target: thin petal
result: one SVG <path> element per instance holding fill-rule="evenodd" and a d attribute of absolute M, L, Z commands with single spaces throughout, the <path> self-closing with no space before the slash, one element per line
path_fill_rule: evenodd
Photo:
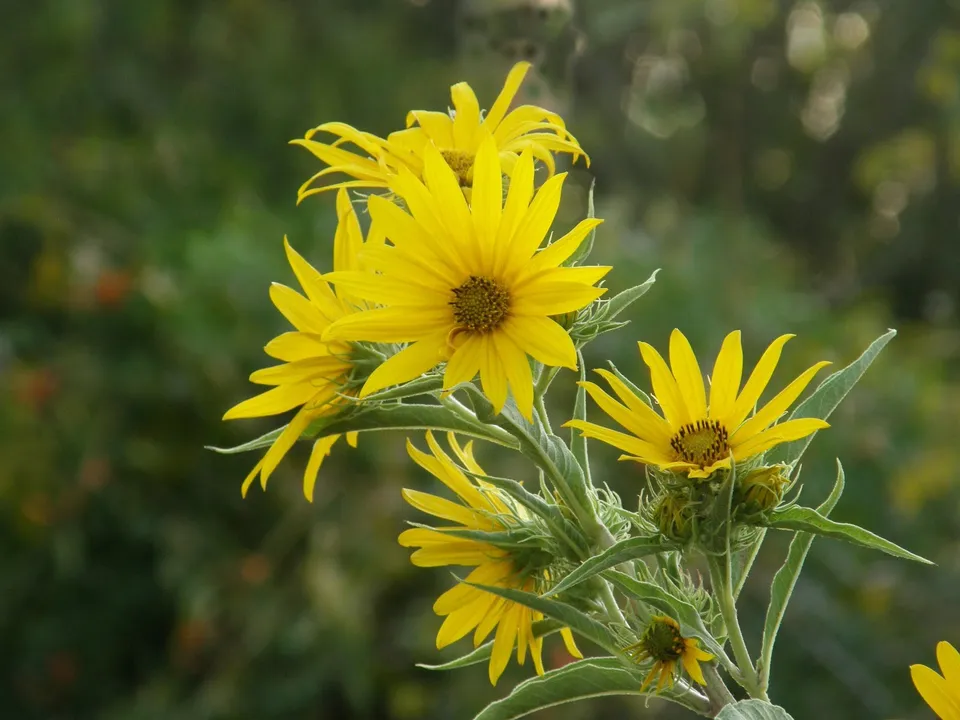
<path fill-rule="evenodd" d="M 533 195 L 534 181 L 534 168 L 531 153 L 523 153 L 515 163 L 508 187 L 507 197 L 503 209 L 498 229 L 494 254 L 494 274 L 499 275 L 503 274 L 510 255 L 513 236 L 526 214 Z"/>
<path fill-rule="evenodd" d="M 436 211 L 446 230 L 447 241 L 455 243 L 460 248 L 458 252 L 461 258 L 469 258 L 470 254 L 463 252 L 474 244 L 471 229 L 471 212 L 456 176 L 437 148 L 431 144 L 426 147 L 424 153 L 424 181 L 435 202 Z"/>
<path fill-rule="evenodd" d="M 363 237 L 356 212 L 350 199 L 349 193 L 344 189 L 340 189 L 337 195 L 336 206 L 338 219 L 338 223 L 334 238 L 334 255 L 333 266 L 335 271 L 356 271 L 361 269 L 359 261 L 359 254 L 363 244 Z M 346 299 L 344 295 L 340 293 L 340 297 Z"/>
<path fill-rule="evenodd" d="M 533 283 L 514 294 L 511 310 L 519 316 L 544 316 L 559 315 L 578 310 L 586 306 L 607 292 L 607 288 L 600 288 L 576 282 L 554 281 L 545 281 Z"/>
<path fill-rule="evenodd" d="M 431 111 L 415 110 L 409 112 L 407 116 L 407 126 L 409 127 L 415 122 L 420 126 L 431 140 L 439 147 L 452 147 L 454 143 L 452 131 L 453 122 L 447 113 Z"/>
<path fill-rule="evenodd" d="M 531 369 L 526 355 L 505 333 L 492 333 L 490 338 L 494 345 L 499 356 L 516 405 L 522 416 L 532 423 L 534 388 Z"/>
<path fill-rule="evenodd" d="M 489 666 L 489 676 L 491 683 L 494 687 L 507 665 L 516 640 L 519 617 L 522 607 L 514 602 L 506 611 L 501 618 L 496 633 Z"/>
<path fill-rule="evenodd" d="M 483 125 L 491 131 L 494 131 L 504 118 L 531 65 L 529 62 L 518 62 L 512 67 L 498 96 L 486 114 Z"/>
<path fill-rule="evenodd" d="M 566 627 L 560 630 L 561 637 L 568 653 L 575 658 L 582 659 L 583 657 L 582 653 L 577 646 L 572 632 L 570 628 Z"/>
<path fill-rule="evenodd" d="M 359 395 L 362 398 L 378 390 L 412 380 L 436 366 L 443 358 L 443 353 L 446 347 L 446 329 L 444 331 L 427 336 L 402 350 L 379 366 L 368 378 Z"/>
<path fill-rule="evenodd" d="M 330 454 L 332 447 L 340 437 L 339 435 L 330 435 L 316 440 L 313 446 L 311 453 L 304 475 L 304 480 L 303 489 L 305 497 L 309 502 L 313 502 L 314 490 L 319 470 L 324 459 Z"/>
<path fill-rule="evenodd" d="M 775 339 L 764 352 L 744 386 L 728 416 L 724 418 L 713 416 L 729 428 L 738 428 L 750 413 L 754 409 L 771 378 L 780 358 L 783 347 L 787 341 L 795 336 L 791 334 L 785 334 Z"/>
<path fill-rule="evenodd" d="M 731 440 L 731 448 L 735 458 L 738 462 L 766 451 L 775 445 L 796 440 L 807 436 L 821 429 L 829 428 L 829 422 L 814 418 L 801 418 L 799 419 L 789 420 L 749 437 L 745 436 L 743 441 Z"/>
<path fill-rule="evenodd" d="M 478 149 L 474 165 L 471 204 L 471 210 L 478 247 L 485 251 L 483 255 L 485 273 L 492 271 L 493 252 L 501 219 L 503 196 L 501 166 L 496 146 L 491 136 L 485 132 Z"/>
<path fill-rule="evenodd" d="M 225 420 L 270 416 L 286 412 L 309 401 L 316 393 L 316 389 L 309 383 L 281 385 L 244 401 L 229 409 L 221 419 Z"/>
<path fill-rule="evenodd" d="M 671 368 L 684 403 L 691 419 L 706 418 L 706 399 L 703 376 L 700 370 L 696 357 L 688 340 L 679 329 L 674 329 L 671 334 L 669 346 L 670 362 Z"/>
<path fill-rule="evenodd" d="M 325 343 L 335 340 L 381 342 L 409 342 L 447 330 L 452 326 L 452 313 L 448 307 L 433 308 L 429 309 L 417 308 L 412 312 L 410 308 L 398 307 L 391 307 L 364 311 L 345 316 L 329 326 L 323 337 Z"/>
<path fill-rule="evenodd" d="M 322 341 L 319 334 L 304 333 L 291 331 L 282 334 L 273 339 L 265 346 L 264 351 L 273 358 L 286 362 L 292 362 L 317 357 L 331 355 L 331 347 Z"/>
<path fill-rule="evenodd" d="M 346 292 L 376 303 L 387 305 L 404 305 L 413 308 L 448 305 L 451 294 L 449 288 L 440 290 L 421 284 L 410 278 L 402 278 L 390 275 L 359 271 L 331 272 L 324 277 L 336 285 L 338 292 Z"/>
<path fill-rule="evenodd" d="M 464 81 L 451 86 L 451 96 L 455 111 L 453 123 L 453 137 L 455 146 L 459 149 L 470 150 L 474 149 L 475 136 L 480 126 L 480 110 L 477 98 L 471 87 Z"/>
<path fill-rule="evenodd" d="M 668 444 L 673 434 L 669 424 L 645 402 L 633 393 L 631 389 L 613 373 L 604 369 L 597 369 L 596 372 L 608 382 L 621 401 L 645 428 L 645 437 L 649 438 L 654 444 Z"/>
<path fill-rule="evenodd" d="M 284 285 L 277 283 L 272 283 L 269 292 L 271 300 L 277 308 L 294 327 L 303 332 L 322 333 L 330 323 L 333 318 L 326 315 L 315 305 L 294 290 Z"/>
<path fill-rule="evenodd" d="M 276 385 L 305 382 L 309 380 L 316 381 L 325 379 L 331 382 L 338 378 L 350 369 L 350 364 L 342 359 L 330 355 L 316 357 L 261 369 L 256 371 L 250 375 L 250 382 L 266 385 Z"/>
<path fill-rule="evenodd" d="M 705 685 L 706 682 L 699 664 L 694 654 L 688 651 L 685 651 L 682 656 L 682 663 L 684 668 L 691 679 L 701 685 Z"/>
<path fill-rule="evenodd" d="M 592 230 L 602 224 L 603 220 L 598 218 L 588 218 L 583 220 L 568 233 L 537 253 L 519 275 L 521 279 L 528 276 L 533 275 L 548 269 L 558 267 L 572 255 L 574 254 Z"/>
<path fill-rule="evenodd" d="M 473 510 L 450 500 L 427 493 L 405 488 L 402 491 L 403 497 L 411 506 L 428 514 L 460 524 L 467 528 L 480 529 L 486 529 L 490 527 L 490 522 Z"/>
<path fill-rule="evenodd" d="M 471 381 L 480 370 L 480 355 L 483 349 L 482 335 L 472 334 L 467 336 L 463 343 L 453 353 L 447 363 L 444 375 L 443 384 L 444 389 L 447 390 L 461 383 Z"/>
<path fill-rule="evenodd" d="M 653 393 L 660 406 L 666 420 L 674 431 L 691 421 L 690 417 L 675 379 L 660 354 L 648 343 L 640 342 L 639 345 L 642 358 L 650 370 Z"/>
<path fill-rule="evenodd" d="M 265 489 L 270 476 L 285 455 L 306 429 L 315 416 L 304 408 L 299 411 L 272 445 L 264 456 L 261 472 L 261 487 Z"/>
<path fill-rule="evenodd" d="M 528 262 L 542 242 L 554 220 L 559 206 L 563 184 L 566 177 L 565 172 L 550 178 L 541 186 L 525 214 L 519 223 L 510 243 L 510 250 L 506 267 L 506 272 L 512 275 L 518 269 Z"/>
<path fill-rule="evenodd" d="M 945 641 L 938 642 L 936 651 L 938 662 L 943 675 L 949 686 L 956 688 L 956 698 L 960 703 L 960 653 L 949 643 Z"/>
<path fill-rule="evenodd" d="M 618 403 L 598 386 L 591 382 L 581 382 L 580 384 L 603 411 L 622 426 L 639 438 L 650 443 L 655 446 L 669 446 L 671 435 L 669 428 L 663 419 L 641 401 L 633 407 L 641 412 L 637 412 Z"/>
<path fill-rule="evenodd" d="M 774 423 L 800 395 L 820 369 L 830 364 L 826 361 L 821 361 L 805 371 L 766 404 L 752 417 L 744 423 L 736 430 L 731 439 L 732 442 L 745 441 Z"/>
<path fill-rule="evenodd" d="M 731 411 L 736 400 L 742 375 L 743 356 L 741 344 L 741 332 L 737 330 L 728 334 L 724 340 L 715 362 L 711 378 L 709 414 L 711 418 L 726 418 Z"/>
<path fill-rule="evenodd" d="M 298 281 L 309 299 L 328 319 L 332 320 L 342 314 L 342 310 L 337 302 L 334 294 L 319 272 L 294 250 L 285 235 L 284 240 L 284 247 L 288 261 L 296 276 Z"/>
<path fill-rule="evenodd" d="M 506 373 L 503 367 L 502 360 L 499 355 L 497 346 L 493 341 L 491 335 L 485 335 L 482 339 L 482 349 L 480 353 L 480 374 L 481 384 L 484 393 L 493 405 L 495 413 L 499 414 L 506 402 L 508 391 L 508 385 Z"/>
<path fill-rule="evenodd" d="M 583 420 L 570 420 L 562 426 L 579 429 L 584 437 L 596 439 L 630 453 L 638 459 L 648 464 L 662 465 L 672 462 L 673 458 L 669 456 L 660 448 L 650 443 L 630 435 L 616 431 Z"/>
<path fill-rule="evenodd" d="M 438 633 L 436 641 L 437 648 L 441 649 L 464 637 L 478 625 L 488 610 L 491 603 L 489 597 L 479 596 L 470 603 L 447 615 Z"/>

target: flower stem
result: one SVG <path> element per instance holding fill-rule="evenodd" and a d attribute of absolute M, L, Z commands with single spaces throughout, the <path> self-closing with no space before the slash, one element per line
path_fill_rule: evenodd
<path fill-rule="evenodd" d="M 710 701 L 710 706 L 711 716 L 716 716 L 724 706 L 735 703 L 736 700 L 730 692 L 718 671 L 716 663 L 712 662 L 707 662 L 702 667 L 703 674 L 706 681 L 705 691 Z"/>

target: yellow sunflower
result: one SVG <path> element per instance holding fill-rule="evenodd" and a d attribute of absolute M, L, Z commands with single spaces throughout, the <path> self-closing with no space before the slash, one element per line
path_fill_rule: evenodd
<path fill-rule="evenodd" d="M 264 489 L 270 476 L 284 456 L 312 421 L 322 416 L 336 413 L 350 392 L 347 382 L 352 369 L 350 344 L 340 341 L 324 341 L 321 336 L 332 322 L 364 308 L 362 301 L 345 294 L 346 290 L 333 291 L 318 271 L 293 249 L 285 237 L 284 242 L 287 258 L 306 296 L 282 284 L 274 283 L 270 289 L 270 297 L 277 308 L 296 329 L 274 338 L 264 348 L 266 354 L 284 363 L 256 371 L 250 377 L 251 382 L 274 387 L 236 405 L 225 413 L 223 420 L 269 416 L 299 408 L 297 413 L 244 481 L 242 488 L 244 496 L 258 472 Z M 346 190 L 340 190 L 337 199 L 338 224 L 334 244 L 334 268 L 344 271 L 355 269 L 363 235 Z M 328 435 L 315 441 L 304 475 L 304 494 L 311 502 L 319 468 L 340 435 Z M 351 447 L 356 445 L 356 433 L 348 433 L 346 438 Z"/>
<path fill-rule="evenodd" d="M 713 369 L 708 404 L 702 374 L 689 342 L 679 330 L 674 330 L 670 338 L 669 352 L 670 368 L 653 346 L 639 342 L 642 358 L 650 369 L 653 392 L 663 414 L 662 418 L 613 373 L 603 370 L 597 371 L 609 384 L 621 402 L 615 400 L 594 383 L 584 381 L 583 386 L 603 411 L 633 434 L 629 435 L 585 421 L 571 420 L 565 426 L 580 429 L 585 437 L 597 439 L 629 453 L 621 457 L 666 469 L 686 471 L 691 478 L 706 478 L 719 468 L 729 468 L 731 452 L 736 461 L 743 461 L 784 442 L 796 440 L 829 426 L 823 419 L 805 418 L 775 423 L 803 391 L 818 371 L 829 362 L 819 362 L 804 372 L 759 410 L 753 412 L 778 363 L 783 346 L 793 335 L 780 336 L 767 348 L 744 386 L 740 389 L 743 361 L 740 332 L 735 330 L 725 338 Z"/>
<path fill-rule="evenodd" d="M 465 566 L 474 567 L 465 580 L 472 583 L 537 592 L 547 577 L 543 569 L 537 568 L 506 550 L 484 542 L 448 534 L 444 530 L 458 529 L 494 532 L 508 530 L 527 521 L 526 512 L 487 483 L 471 481 L 428 432 L 426 438 L 431 454 L 420 451 L 407 440 L 408 452 L 415 462 L 433 475 L 457 495 L 459 503 L 426 493 L 407 489 L 402 490 L 404 499 L 417 509 L 456 525 L 435 529 L 418 527 L 406 530 L 398 538 L 402 546 L 419 548 L 410 555 L 412 563 L 420 567 Z M 489 667 L 489 679 L 494 686 L 508 664 L 515 645 L 518 663 L 523 666 L 528 649 L 537 673 L 543 675 L 542 638 L 534 635 L 533 624 L 543 618 L 541 613 L 461 582 L 441 595 L 433 606 L 435 613 L 445 617 L 437 636 L 437 646 L 440 650 L 473 632 L 474 647 L 479 646 L 496 629 Z M 475 474 L 485 474 L 474 458 L 471 443 L 462 448 L 450 432 L 448 439 L 451 449 L 465 468 Z M 568 651 L 575 657 L 582 657 L 568 627 L 560 631 Z"/>
<path fill-rule="evenodd" d="M 390 185 L 404 201 L 407 211 L 379 196 L 370 196 L 371 235 L 386 236 L 392 244 L 368 242 L 362 259 L 376 272 L 335 272 L 325 276 L 341 288 L 383 307 L 340 318 L 324 332 L 324 341 L 412 342 L 373 371 L 359 396 L 416 378 L 446 359 L 445 389 L 470 380 L 479 372 L 483 390 L 499 413 L 510 390 L 522 415 L 532 418 L 533 384 L 528 355 L 545 365 L 577 368 L 576 349 L 567 332 L 550 317 L 582 309 L 606 291 L 593 285 L 609 271 L 609 267 L 561 267 L 600 220 L 585 219 L 561 239 L 538 251 L 556 215 L 565 174 L 555 175 L 533 193 L 533 158 L 528 150 L 519 158 L 504 201 L 500 159 L 494 141 L 488 136 L 478 150 L 470 206 L 466 201 L 452 170 L 431 145 L 425 150 L 424 183 L 403 169 Z"/>
<path fill-rule="evenodd" d="M 680 663 L 691 679 L 701 685 L 706 685 L 699 663 L 713 660 L 715 656 L 700 649 L 697 638 L 684 638 L 681 633 L 679 624 L 673 619 L 667 616 L 653 616 L 639 641 L 625 649 L 626 654 L 639 663 L 651 658 L 655 662 L 641 685 L 642 693 L 659 674 L 656 692 L 673 685 L 678 663 Z"/>
<path fill-rule="evenodd" d="M 545 165 L 551 176 L 555 171 L 554 151 L 570 153 L 575 161 L 582 154 L 589 165 L 589 160 L 558 115 L 540 107 L 527 105 L 508 110 L 531 65 L 521 61 L 512 68 L 498 97 L 486 114 L 482 114 L 475 93 L 467 83 L 461 81 L 450 88 L 455 111 L 451 113 L 417 110 L 407 113 L 406 129 L 392 133 L 385 139 L 339 122 L 325 123 L 307 132 L 304 138 L 290 141 L 305 148 L 328 166 L 311 177 L 298 191 L 298 202 L 311 195 L 334 188 L 345 187 L 388 188 L 391 178 L 404 168 L 422 177 L 427 146 L 435 146 L 456 174 L 459 184 L 465 188 L 471 185 L 474 161 L 482 140 L 488 134 L 493 137 L 505 172 L 511 175 L 518 156 L 526 150 Z M 314 187 L 316 182 L 338 173 L 354 179 Z M 332 142 L 324 143 L 313 139 L 319 133 L 327 133 L 338 138 Z M 347 144 L 355 146 L 355 152 L 344 148 Z"/>
<path fill-rule="evenodd" d="M 924 700 L 941 720 L 960 720 L 960 653 L 949 642 L 941 641 L 937 646 L 937 660 L 943 675 L 937 673 L 929 667 L 917 664 L 911 666 L 910 670 L 913 683 Z"/>

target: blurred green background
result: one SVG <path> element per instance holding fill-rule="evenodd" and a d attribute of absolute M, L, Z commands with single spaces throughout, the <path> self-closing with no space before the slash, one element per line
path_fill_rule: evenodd
<path fill-rule="evenodd" d="M 438 655 L 431 601 L 451 581 L 448 572 L 413 569 L 394 537 L 415 514 L 399 499 L 401 485 L 435 486 L 405 458 L 401 436 L 364 435 L 356 452 L 339 446 L 324 467 L 312 506 L 300 494 L 306 447 L 296 447 L 263 494 L 257 488 L 242 502 L 238 487 L 256 456 L 217 456 L 202 446 L 238 444 L 272 427 L 270 422 L 220 423 L 222 411 L 253 392 L 245 376 L 267 363 L 261 346 L 286 327 L 266 296 L 270 281 L 294 282 L 281 250 L 284 234 L 321 269 L 328 269 L 334 216 L 332 194 L 293 205 L 297 186 L 320 167 L 308 154 L 285 143 L 319 122 L 338 119 L 381 135 L 399 127 L 410 108 L 444 109 L 450 83 L 467 78 L 487 107 L 515 59 L 534 61 L 524 98 L 560 110 L 594 162 L 572 168 L 560 224 L 570 225 L 583 215 L 590 178 L 596 177 L 600 228 L 594 259 L 615 264 L 607 285 L 620 289 L 663 267 L 655 288 L 632 310 L 632 326 L 589 347 L 590 366 L 611 359 L 645 386 L 634 342 L 641 338 L 663 347 L 674 325 L 685 331 L 709 363 L 729 329 L 743 328 L 749 363 L 780 332 L 797 332 L 777 379 L 824 357 L 845 364 L 890 325 L 902 331 L 817 439 L 804 464 L 805 498 L 817 503 L 833 481 L 835 455 L 843 458 L 849 485 L 835 517 L 861 523 L 938 562 L 934 570 L 835 543 L 816 541 L 777 646 L 772 694 L 800 720 L 807 718 L 931 718 L 910 684 L 907 665 L 932 662 L 936 640 L 960 641 L 960 491 L 958 482 L 960 403 L 960 3 L 943 0 L 588 0 L 324 0 L 121 3 L 104 0 L 38 0 L 5 7 L 0 34 L 0 579 L 0 718 L 355 719 L 467 718 L 531 670 L 514 668 L 492 689 L 481 667 L 443 675 L 414 667 L 465 651 L 466 643 Z M 662 704 L 613 699 L 542 712 L 543 719 L 680 717 Z M 756 643 L 769 581 L 783 555 L 782 538 L 773 538 L 761 556 L 742 611 L 749 642 Z M 633 505 L 641 472 L 597 444 L 592 453 L 598 475 Z M 551 408 L 559 420 L 570 409 L 572 373 L 564 374 Z M 489 447 L 479 449 L 484 463 L 504 463 Z M 566 660 L 551 641 L 548 664 Z M 529 466 L 513 463 L 517 478 L 531 477 Z"/>

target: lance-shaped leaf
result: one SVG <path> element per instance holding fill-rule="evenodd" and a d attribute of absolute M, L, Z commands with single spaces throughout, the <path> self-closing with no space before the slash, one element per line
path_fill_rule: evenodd
<path fill-rule="evenodd" d="M 765 687 L 768 681 L 774 644 L 790 598 L 814 538 L 813 534 L 798 531 L 791 541 L 785 562 L 775 575 L 771 585 L 771 595 L 765 619 L 760 659 L 757 668 L 761 678 L 761 684 Z M 826 500 L 817 509 L 820 514 L 827 517 L 839 501 L 845 485 L 845 477 L 841 463 L 837 458 L 837 476 L 834 486 Z"/>
<path fill-rule="evenodd" d="M 710 652 L 725 662 L 730 663 L 723 650 L 706 627 L 700 615 L 694 606 L 688 602 L 671 594 L 655 583 L 635 579 L 619 571 L 609 570 L 604 573 L 604 577 L 616 585 L 629 597 L 638 599 L 677 621 L 681 627 L 681 633 L 688 637 L 693 636 L 698 637 Z"/>
<path fill-rule="evenodd" d="M 601 553 L 587 560 L 565 577 L 545 595 L 549 596 L 556 595 L 594 576 L 618 565 L 661 552 L 665 552 L 675 548 L 670 544 L 665 542 L 661 536 L 653 537 L 631 537 L 616 543 Z"/>
<path fill-rule="evenodd" d="M 912 553 L 889 541 L 884 539 L 865 529 L 853 524 L 834 522 L 813 509 L 799 506 L 794 506 L 772 514 L 767 524 L 770 528 L 807 532 L 850 542 L 867 548 L 879 550 L 895 557 L 912 560 L 926 564 L 933 564 L 932 562 Z"/>
<path fill-rule="evenodd" d="M 738 702 L 725 706 L 717 716 L 717 720 L 793 720 L 791 716 L 782 708 L 760 700 L 751 699 Z"/>
<path fill-rule="evenodd" d="M 587 259 L 593 249 L 597 228 L 593 227 L 589 232 L 587 236 L 577 249 L 563 264 L 565 266 L 575 266 Z M 592 219 L 596 217 L 594 200 L 595 180 L 592 180 L 588 193 L 587 204 L 587 219 Z"/>
<path fill-rule="evenodd" d="M 234 454 L 247 452 L 265 447 L 271 446 L 280 435 L 286 427 L 286 425 L 268 432 L 261 436 L 255 439 L 234 447 L 226 448 L 221 448 L 213 446 L 204 446 L 209 450 L 222 454 Z"/>
<path fill-rule="evenodd" d="M 608 361 L 608 364 L 612 373 L 622 382 L 639 398 L 650 407 L 656 407 L 648 394 L 637 386 L 619 370 L 612 361 Z"/>
<path fill-rule="evenodd" d="M 568 664 L 560 669 L 550 671 L 540 677 L 532 678 L 518 685 L 508 696 L 489 705 L 476 716 L 473 720 L 515 720 L 537 711 L 578 700 L 615 695 L 641 695 L 642 676 L 626 668 L 615 658 L 592 658 Z M 680 689 L 672 688 L 662 692 L 661 696 L 681 703 L 693 709 L 697 706 Z"/>
<path fill-rule="evenodd" d="M 806 400 L 796 407 L 788 419 L 809 418 L 827 419 L 860 379 L 879 353 L 896 334 L 896 330 L 891 329 L 872 343 L 859 358 L 844 368 L 828 376 Z M 782 444 L 770 451 L 767 457 L 769 464 L 781 463 L 792 464 L 799 460 L 813 439 L 813 434 L 798 440 Z"/>
<path fill-rule="evenodd" d="M 570 442 L 570 449 L 579 464 L 589 479 L 590 471 L 587 438 L 575 429 L 571 429 Z M 580 370 L 580 383 L 577 388 L 573 416 L 574 420 L 586 420 L 586 392 L 582 384 L 586 379 L 586 367 L 581 353 L 577 351 Z"/>
<path fill-rule="evenodd" d="M 540 612 L 547 617 L 557 621 L 611 653 L 616 654 L 620 651 L 617 639 L 609 629 L 600 622 L 572 606 L 531 593 L 511 588 L 470 583 L 466 583 L 480 589 Z"/>
<path fill-rule="evenodd" d="M 608 300 L 602 301 L 600 306 L 591 319 L 591 323 L 607 322 L 614 319 L 648 291 L 655 282 L 660 269 L 656 269 L 646 281 L 641 284 L 622 291 Z"/>
<path fill-rule="evenodd" d="M 430 664 L 418 663 L 416 667 L 436 671 L 444 671 L 458 669 L 486 662 L 491 657 L 494 640 L 490 640 L 464 655 L 448 662 L 439 664 Z M 546 619 L 533 624 L 533 632 L 536 637 L 546 636 L 560 630 L 560 624 L 550 619 Z"/>

